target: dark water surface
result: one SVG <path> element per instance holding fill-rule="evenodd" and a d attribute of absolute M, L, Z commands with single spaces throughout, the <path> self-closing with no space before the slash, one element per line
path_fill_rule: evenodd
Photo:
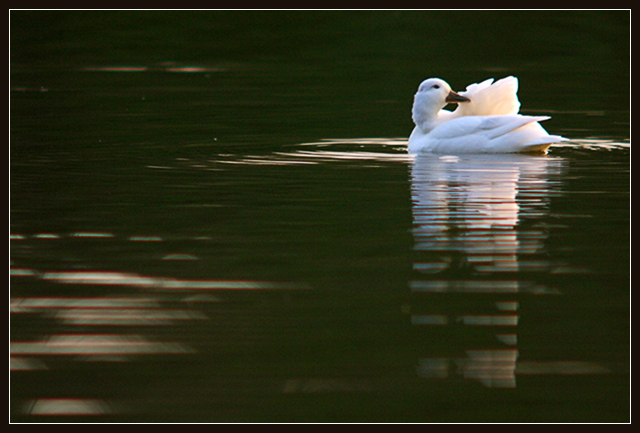
<path fill-rule="evenodd" d="M 630 418 L 630 209 L 629 12 L 620 12 L 49 12 L 11 11 L 10 276 L 11 422 L 628 422 Z M 413 159 L 406 154 L 413 94 L 422 79 L 439 75 L 459 90 L 474 81 L 517 75 L 524 114 L 551 114 L 547 130 L 573 139 L 543 155 L 424 155 Z"/>

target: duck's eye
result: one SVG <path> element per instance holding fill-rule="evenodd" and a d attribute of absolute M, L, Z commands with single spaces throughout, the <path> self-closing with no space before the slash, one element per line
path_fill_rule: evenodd
<path fill-rule="evenodd" d="M 439 89 L 440 87 L 441 86 L 437 84 L 433 84 L 431 88 L 435 89 Z"/>

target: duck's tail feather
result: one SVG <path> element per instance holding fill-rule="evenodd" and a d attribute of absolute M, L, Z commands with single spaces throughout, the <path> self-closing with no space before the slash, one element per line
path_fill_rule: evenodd
<path fill-rule="evenodd" d="M 520 107 L 520 103 L 517 96 L 518 84 L 518 80 L 514 77 L 510 76 L 493 83 L 493 79 L 484 80 L 482 83 L 469 85 L 466 90 L 459 93 L 471 99 L 470 103 L 460 104 L 456 110 L 457 116 L 482 115 L 506 115 L 517 114 Z"/>
<path fill-rule="evenodd" d="M 558 135 L 549 135 L 532 141 L 525 144 L 522 148 L 521 152 L 527 153 L 528 152 L 545 152 L 552 144 L 570 140 L 566 138 Z"/>

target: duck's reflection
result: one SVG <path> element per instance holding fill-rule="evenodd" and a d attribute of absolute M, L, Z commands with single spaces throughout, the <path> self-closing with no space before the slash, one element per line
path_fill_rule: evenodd
<path fill-rule="evenodd" d="M 478 380 L 487 386 L 514 387 L 517 352 L 517 335 L 519 294 L 526 291 L 546 292 L 546 288 L 525 280 L 523 272 L 537 269 L 541 262 L 537 255 L 543 250 L 546 234 L 538 219 L 548 213 L 549 196 L 564 163 L 559 157 L 515 155 L 467 155 L 461 156 L 419 155 L 412 166 L 412 190 L 414 229 L 414 247 L 417 252 L 414 269 L 421 276 L 410 283 L 415 298 L 410 322 L 427 334 L 433 351 L 419 361 L 418 374 L 424 377 L 445 378 L 456 372 L 464 377 Z"/>

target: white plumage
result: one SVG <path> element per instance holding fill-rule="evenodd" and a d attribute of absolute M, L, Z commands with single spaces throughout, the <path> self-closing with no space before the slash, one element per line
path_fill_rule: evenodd
<path fill-rule="evenodd" d="M 437 153 L 494 153 L 545 152 L 550 145 L 567 139 L 557 135 L 549 135 L 539 123 L 550 118 L 546 116 L 526 116 L 517 114 L 521 105 L 517 97 L 518 80 L 514 77 L 506 77 L 494 83 L 492 79 L 468 86 L 465 92 L 455 93 L 445 81 L 437 78 L 431 78 L 422 82 L 415 96 L 412 114 L 416 125 L 409 139 L 408 148 L 410 153 L 430 152 Z M 453 112 L 442 109 L 449 103 L 459 103 L 457 109 Z"/>

